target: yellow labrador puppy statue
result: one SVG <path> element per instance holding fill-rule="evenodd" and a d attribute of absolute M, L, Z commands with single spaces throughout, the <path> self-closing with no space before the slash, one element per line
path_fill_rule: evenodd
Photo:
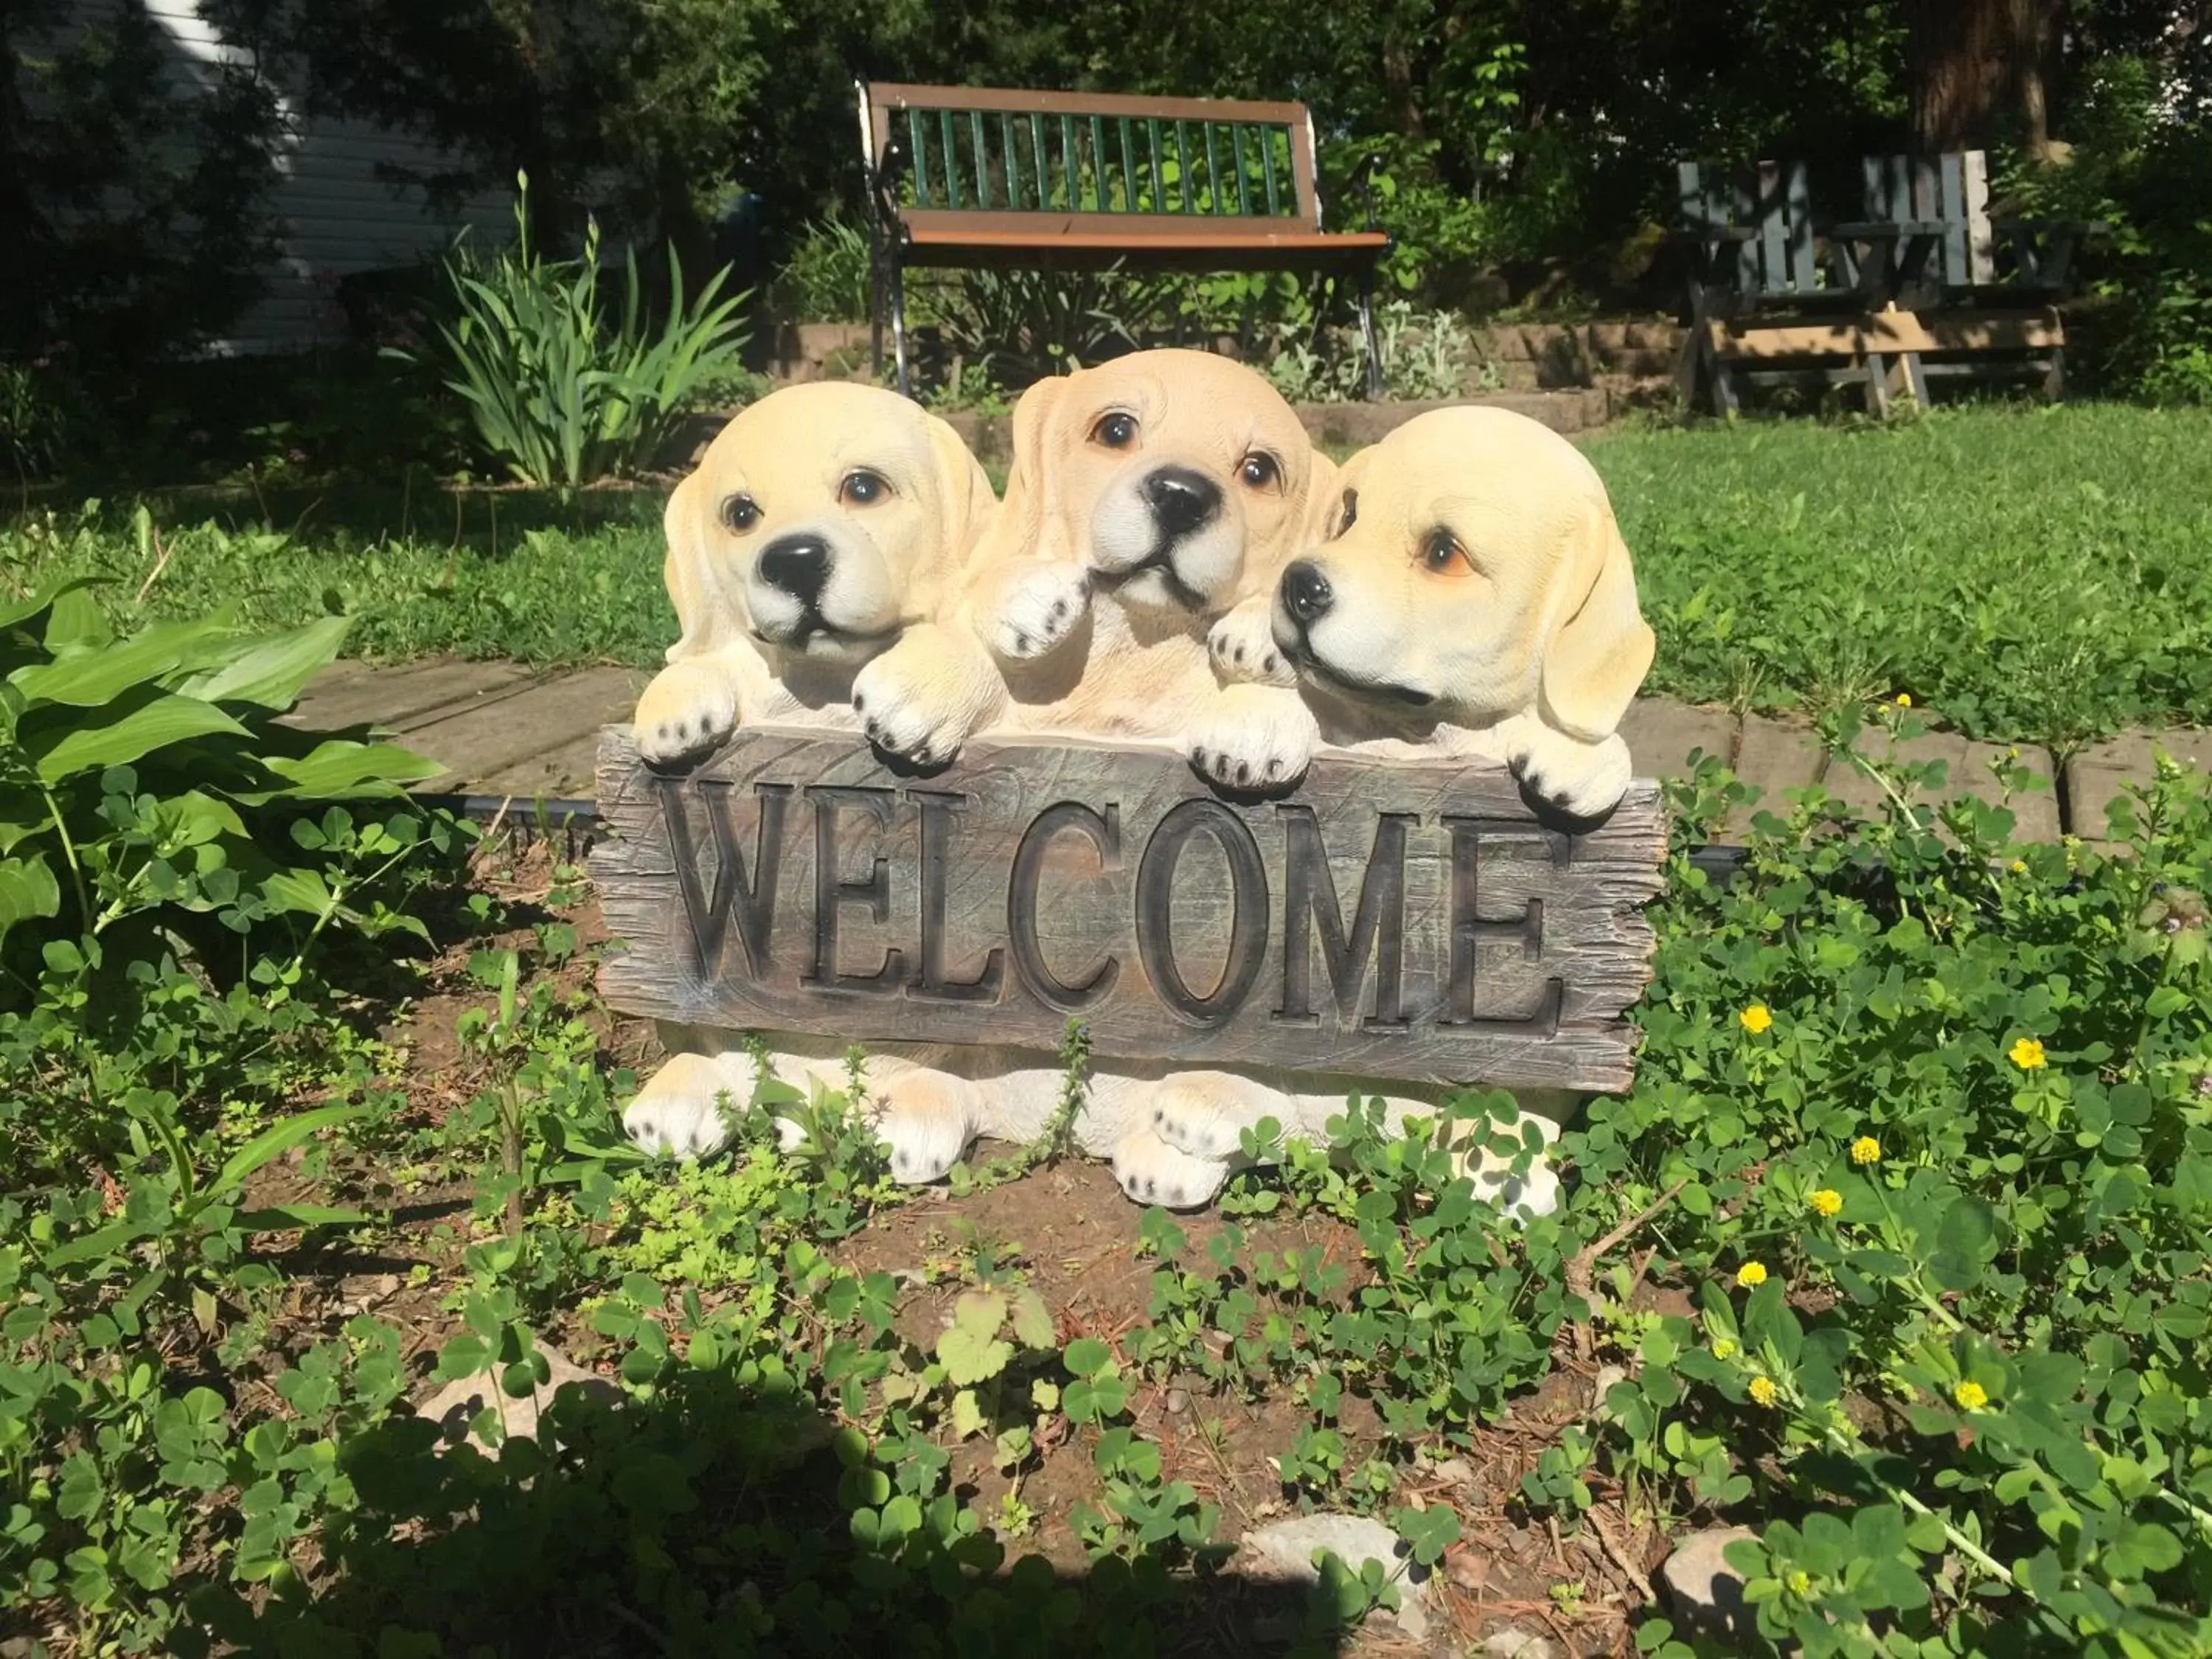
<path fill-rule="evenodd" d="M 1243 694 L 1222 686 L 1208 660 L 1208 629 L 1241 601 L 1265 605 L 1286 560 L 1316 537 L 1337 498 L 1333 464 L 1316 451 L 1291 407 L 1255 372 L 1208 352 L 1146 350 L 1030 386 L 1015 410 L 1012 463 L 1001 512 L 975 550 L 964 607 L 965 635 L 872 665 L 855 687 L 861 718 L 878 744 L 896 755 L 941 758 L 976 730 L 1175 740 L 1223 725 L 1218 702 Z"/>
<path fill-rule="evenodd" d="M 962 591 L 975 545 L 997 503 L 983 471 L 951 426 L 884 388 L 828 380 L 787 387 L 752 405 L 732 419 L 672 494 L 665 512 L 665 581 L 678 617 L 681 635 L 642 696 L 633 722 L 640 753 L 649 762 L 666 763 L 713 750 L 741 723 L 793 722 L 852 726 L 854 682 L 872 664 L 929 661 L 940 649 L 941 615 Z"/>
<path fill-rule="evenodd" d="M 1317 747 L 1381 755 L 1459 754 L 1510 765 L 1525 790 L 1559 818 L 1594 820 L 1617 805 L 1631 779 L 1631 756 L 1616 730 L 1651 663 L 1655 640 L 1638 608 L 1632 565 L 1601 479 L 1574 447 L 1535 422 L 1503 410 L 1462 406 L 1419 416 L 1346 464 L 1326 538 L 1287 565 L 1272 597 L 1243 605 L 1218 627 L 1211 643 L 1218 670 L 1243 685 L 1243 720 L 1224 720 L 1193 744 L 1192 760 L 1213 775 L 1301 776 Z M 1321 1130 L 1342 1101 L 1226 1073 L 1190 1072 L 1164 1080 L 1149 1106 L 1152 1127 L 1175 1150 L 1227 1173 L 1244 1129 L 1272 1116 L 1290 1133 Z M 1557 1177 L 1540 1163 L 1516 1184 L 1486 1157 L 1477 1182 L 1537 1214 L 1556 1203 Z M 1547 1142 L 1574 1100 L 1557 1091 L 1521 1091 L 1524 1118 Z M 1387 1122 L 1435 1109 L 1435 1096 L 1384 1097 Z"/>
<path fill-rule="evenodd" d="M 1271 714 L 1212 732 L 1208 769 L 1267 766 L 1295 779 L 1321 743 L 1373 753 L 1439 753 L 1493 758 L 1511 767 L 1526 791 L 1567 820 L 1596 819 L 1617 804 L 1630 781 L 1632 760 L 1617 729 L 1651 664 L 1655 637 L 1639 611 L 1632 565 L 1601 479 L 1580 452 L 1539 422 L 1499 409 L 1459 407 L 1431 411 L 1406 423 L 1346 464 L 1325 538 L 1289 565 L 1272 593 L 1243 602 L 1216 628 L 1210 645 L 1219 672 L 1255 685 L 1243 695 Z M 1298 704 L 1267 691 L 1295 684 Z M 1245 666 L 1265 660 L 1278 665 L 1267 675 Z"/>
<path fill-rule="evenodd" d="M 872 665 L 940 655 L 943 626 L 997 504 L 982 470 L 951 426 L 885 389 L 823 381 L 781 389 L 734 417 L 672 494 L 665 513 L 665 579 L 682 633 L 641 699 L 633 723 L 641 755 L 662 765 L 713 750 L 742 722 L 854 726 L 854 681 Z M 718 1097 L 750 1100 L 756 1068 L 734 1033 L 662 1024 L 659 1036 L 672 1057 L 647 1081 L 623 1115 L 626 1129 L 640 1144 L 691 1156 L 712 1151 L 726 1139 Z M 842 1086 L 842 1043 L 779 1035 L 771 1041 L 792 1081 Z M 902 1062 L 882 1068 L 896 1079 Z"/>

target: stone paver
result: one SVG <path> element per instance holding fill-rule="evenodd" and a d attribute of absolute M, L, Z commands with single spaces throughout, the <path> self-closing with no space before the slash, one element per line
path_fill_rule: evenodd
<path fill-rule="evenodd" d="M 2179 728 L 2159 732 L 2129 732 L 2081 751 L 2068 763 L 2065 775 L 2069 831 L 2088 841 L 2105 843 L 2109 830 L 2107 816 L 2111 804 L 2131 786 L 2148 785 L 2155 776 L 2154 755 L 2161 751 L 2187 766 L 2212 769 L 2212 729 Z"/>
<path fill-rule="evenodd" d="M 439 659 L 386 670 L 340 662 L 313 683 L 290 720 L 332 728 L 369 722 L 398 732 L 408 746 L 441 763 L 447 769 L 426 787 L 434 792 L 556 800 L 591 799 L 599 727 L 629 720 L 651 671 L 605 668 L 535 677 L 513 664 Z M 1727 710 L 1647 697 L 1633 706 L 1621 726 L 1640 775 L 1686 775 L 1691 754 L 1699 750 L 1729 763 L 1740 778 L 1760 791 L 1756 808 L 1737 810 L 1718 832 L 1723 842 L 1741 842 L 1754 810 L 1786 811 L 1784 791 L 1817 783 L 1862 813 L 1879 810 L 1881 790 L 1856 767 L 1826 756 L 1810 726 L 1754 714 L 1739 721 Z M 2068 763 L 2064 800 L 2055 789 L 2029 790 L 2011 799 L 2021 839 L 2051 842 L 2064 831 L 2100 840 L 2109 802 L 2129 785 L 2150 780 L 2157 748 L 2192 766 L 2212 767 L 2212 730 L 2128 734 L 2085 750 Z M 1946 763 L 1945 799 L 1969 793 L 1996 802 L 2001 795 L 1989 763 L 2014 750 L 1933 732 L 1896 745 L 1900 757 Z M 2040 749 L 2020 748 L 2017 763 L 2049 780 L 2051 757 Z M 1858 740 L 1868 755 L 1892 753 L 1888 733 L 1869 726 Z"/>
<path fill-rule="evenodd" d="M 1640 775 L 1686 776 L 1691 773 L 1690 757 L 1698 750 L 1727 765 L 1734 763 L 1738 721 L 1728 710 L 1689 705 L 1662 698 L 1647 698 L 1632 704 L 1620 729 Z"/>
<path fill-rule="evenodd" d="M 369 669 L 356 662 L 341 662 L 312 682 L 289 719 L 297 724 L 331 729 L 370 722 L 394 731 L 405 731 L 428 719 L 438 718 L 462 706 L 482 704 L 512 696 L 531 684 L 533 677 L 514 663 L 438 659 L 390 668 Z"/>
<path fill-rule="evenodd" d="M 1923 791 L 1917 798 L 1935 805 L 1970 795 L 1996 804 L 2008 804 L 2015 817 L 2015 836 L 2028 841 L 2057 841 L 2062 830 L 2051 756 L 2044 750 L 1974 741 L 1951 732 L 1928 732 L 1900 740 L 1877 726 L 1863 726 L 1853 749 L 1871 760 L 1895 764 L 1942 762 L 1947 769 L 1941 791 Z M 1828 792 L 1863 817 L 1879 816 L 1884 805 L 1884 793 L 1874 779 L 1855 765 L 1832 757 L 1822 781 Z M 1990 767 L 1998 759 L 2007 759 L 2042 778 L 2046 787 L 2014 794 L 2008 803 Z"/>
<path fill-rule="evenodd" d="M 1808 727 L 1753 714 L 1745 717 L 1739 736 L 1735 769 L 1739 778 L 1759 789 L 1759 798 L 1748 805 L 1736 808 L 1723 826 L 1723 840 L 1740 843 L 1748 833 L 1752 818 L 1761 811 L 1784 817 L 1790 808 L 1782 792 L 1820 781 L 1826 758 L 1818 739 Z"/>
<path fill-rule="evenodd" d="M 465 706 L 406 730 L 405 744 L 448 769 L 425 787 L 491 794 L 590 796 L 591 765 L 586 747 L 606 723 L 629 720 L 647 678 L 645 671 L 596 669 L 545 680 L 515 697 L 489 705 Z"/>

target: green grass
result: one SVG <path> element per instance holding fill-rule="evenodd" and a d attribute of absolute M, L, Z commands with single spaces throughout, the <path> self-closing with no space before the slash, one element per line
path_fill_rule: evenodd
<path fill-rule="evenodd" d="M 1972 735 L 2069 748 L 2128 726 L 2212 720 L 2212 413 L 2085 404 L 2042 411 L 1970 408 L 1885 429 L 1796 422 L 1611 433 L 1588 447 L 1612 491 L 1660 643 L 1649 690 L 1703 702 L 1820 714 L 1900 690 Z M 129 507 L 27 512 L 0 534 L 0 570 L 23 582 L 55 569 L 95 569 L 117 579 L 108 600 L 117 612 L 187 616 L 227 604 L 252 623 L 277 627 L 340 609 L 360 617 L 349 649 L 374 657 L 506 656 L 537 665 L 657 665 L 676 628 L 661 586 L 658 493 L 590 492 L 570 502 L 517 492 L 460 496 L 421 489 L 252 495 L 199 492 L 147 497 L 154 535 L 134 530 Z M 135 598 L 165 549 L 168 556 L 142 608 Z"/>
<path fill-rule="evenodd" d="M 1746 708 L 1802 708 L 1814 714 L 1903 691 L 1972 735 L 2069 747 L 2128 726 L 2207 722 L 2212 708 L 2212 415 L 2084 404 L 2037 412 L 1991 408 L 1946 413 L 1906 426 L 1844 429 L 1803 422 L 1611 434 L 1589 444 L 1635 558 L 1644 609 L 1660 637 L 1650 690 Z"/>

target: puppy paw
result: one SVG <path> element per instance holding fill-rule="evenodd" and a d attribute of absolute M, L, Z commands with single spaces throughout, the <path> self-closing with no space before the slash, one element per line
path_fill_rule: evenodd
<path fill-rule="evenodd" d="M 1271 599 L 1246 600 L 1216 622 L 1208 636 L 1209 657 L 1216 675 L 1224 684 L 1256 684 L 1288 688 L 1296 686 L 1296 672 L 1273 638 Z"/>
<path fill-rule="evenodd" d="M 1024 572 L 1007 583 L 984 632 L 991 649 L 1003 659 L 1029 662 L 1050 653 L 1068 638 L 1088 611 L 1089 592 L 1081 568 L 1073 564 L 1048 564 Z"/>
<path fill-rule="evenodd" d="M 945 676 L 931 673 L 930 665 L 911 653 L 890 653 L 876 658 L 861 669 L 854 682 L 853 708 L 869 741 L 885 753 L 926 767 L 947 763 L 956 756 L 969 734 L 969 719 L 962 700 Z"/>
<path fill-rule="evenodd" d="M 1627 746 L 1617 734 L 1595 744 L 1585 743 L 1539 726 L 1529 734 L 1513 757 L 1513 769 L 1523 789 L 1552 811 L 1572 820 L 1600 818 L 1619 803 L 1632 781 L 1632 763 Z"/>
<path fill-rule="evenodd" d="M 1227 1160 L 1194 1158 L 1174 1147 L 1149 1129 L 1139 1129 L 1124 1137 L 1113 1149 L 1110 1167 L 1126 1194 L 1134 1201 L 1174 1210 L 1195 1209 L 1210 1203 L 1231 1170 Z"/>
<path fill-rule="evenodd" d="M 1243 1103 L 1224 1099 L 1218 1090 L 1209 1089 L 1204 1083 L 1170 1079 L 1154 1088 L 1147 1117 L 1153 1133 L 1168 1146 L 1190 1158 L 1210 1163 L 1231 1160 L 1242 1152 L 1243 1130 L 1256 1126 L 1259 1120 Z"/>
<path fill-rule="evenodd" d="M 738 721 L 738 702 L 731 676 L 702 661 L 685 661 L 672 665 L 658 674 L 647 686 L 634 716 L 634 735 L 641 757 L 649 763 L 665 763 L 711 750 L 729 737 Z"/>
<path fill-rule="evenodd" d="M 872 1125 L 887 1150 L 893 1180 L 906 1185 L 927 1184 L 944 1178 L 967 1150 L 975 1133 L 969 1115 L 949 1089 L 932 1081 L 917 1078 L 896 1079 L 882 1091 Z"/>
<path fill-rule="evenodd" d="M 1297 693 L 1267 686 L 1234 685 L 1211 700 L 1185 734 L 1184 750 L 1192 765 L 1218 787 L 1243 790 L 1287 789 L 1304 776 L 1321 739 L 1315 718 Z"/>
<path fill-rule="evenodd" d="M 731 1079 L 702 1054 L 678 1054 L 670 1059 L 646 1084 L 623 1115 L 623 1132 L 642 1150 L 657 1155 L 666 1153 L 688 1160 L 708 1156 L 725 1145 L 728 1133 L 720 1101 L 732 1090 Z"/>

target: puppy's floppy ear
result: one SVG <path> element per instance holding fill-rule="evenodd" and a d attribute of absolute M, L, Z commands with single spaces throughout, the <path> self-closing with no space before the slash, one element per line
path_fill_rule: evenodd
<path fill-rule="evenodd" d="M 1541 669 L 1540 702 L 1547 723 L 1569 735 L 1591 743 L 1613 734 L 1650 666 L 1656 648 L 1653 631 L 1641 617 L 1631 558 L 1609 504 L 1601 494 L 1583 504 L 1569 530 L 1563 565 L 1561 600 Z"/>
<path fill-rule="evenodd" d="M 999 507 L 984 470 L 955 428 L 938 416 L 924 415 L 937 471 L 938 509 L 935 536 L 928 568 L 922 573 L 918 596 L 933 612 L 961 573 L 969 565 L 980 538 L 990 529 Z"/>
<path fill-rule="evenodd" d="M 1074 557 L 1061 520 L 1055 477 L 1060 458 L 1049 451 L 1052 418 L 1066 400 L 1069 381 L 1065 376 L 1036 380 L 1024 392 L 1014 410 L 1012 465 L 1004 496 L 970 562 L 976 569 L 1025 558 L 1064 560 Z"/>
<path fill-rule="evenodd" d="M 727 643 L 744 623 L 733 614 L 709 567 L 710 504 L 702 471 L 696 469 L 678 483 L 664 509 L 664 582 L 679 619 L 680 637 L 665 653 L 669 663 L 713 652 Z"/>
<path fill-rule="evenodd" d="M 1312 451 L 1304 500 L 1293 557 L 1324 542 L 1336 531 L 1341 520 L 1345 473 L 1324 453 L 1318 449 Z"/>

